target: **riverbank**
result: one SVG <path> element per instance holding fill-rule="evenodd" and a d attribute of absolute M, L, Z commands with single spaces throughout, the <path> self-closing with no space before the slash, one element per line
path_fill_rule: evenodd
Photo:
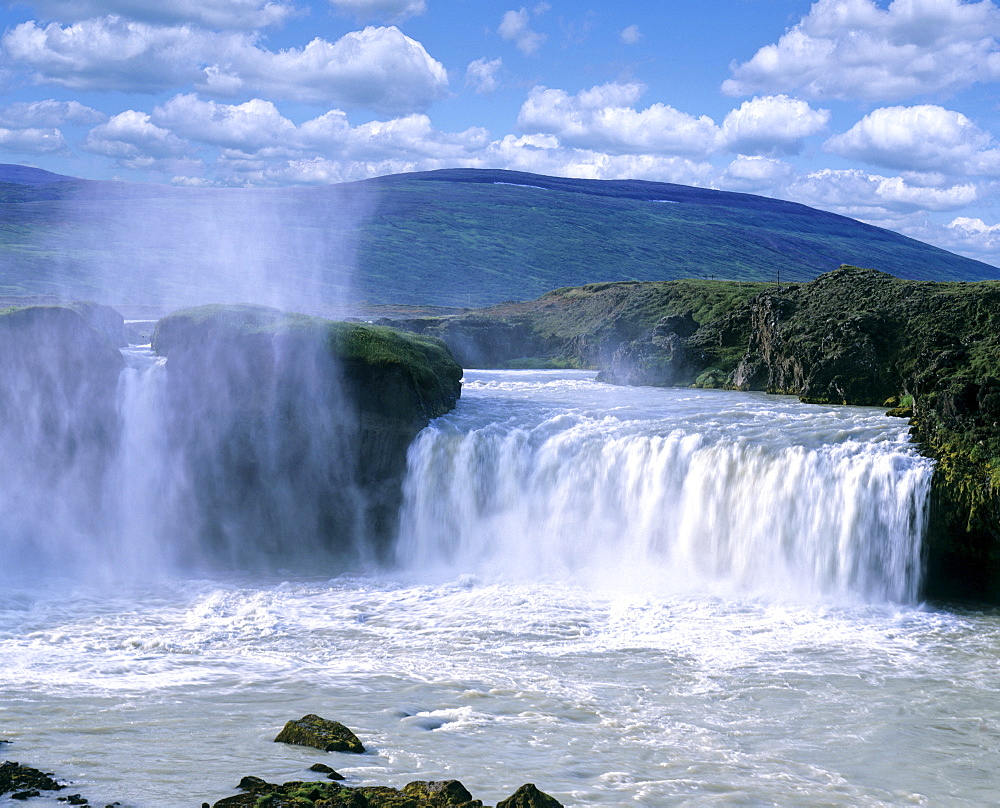
<path fill-rule="evenodd" d="M 924 453 L 937 461 L 927 541 L 926 597 L 1000 601 L 1000 282 L 952 283 L 905 281 L 880 272 L 844 266 L 809 283 L 784 285 L 719 281 L 626 282 L 559 289 L 526 303 L 510 303 L 455 316 L 392 321 L 401 327 L 442 338 L 463 366 L 506 367 L 588 367 L 601 369 L 600 379 L 617 384 L 714 387 L 796 395 L 804 402 L 882 406 L 911 420 L 912 432 Z"/>

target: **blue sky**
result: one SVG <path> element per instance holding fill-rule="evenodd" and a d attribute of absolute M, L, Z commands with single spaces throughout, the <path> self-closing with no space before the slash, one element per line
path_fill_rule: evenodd
<path fill-rule="evenodd" d="M 1000 266 L 1000 7 L 992 0 L 712 0 L 617 0 L 613 3 L 560 0 L 526 3 L 467 0 L 0 0 L 0 162 L 22 163 L 80 177 L 196 185 L 267 186 L 329 183 L 397 172 L 459 166 L 509 168 L 563 176 L 660 180 L 781 197 L 858 218 Z"/>

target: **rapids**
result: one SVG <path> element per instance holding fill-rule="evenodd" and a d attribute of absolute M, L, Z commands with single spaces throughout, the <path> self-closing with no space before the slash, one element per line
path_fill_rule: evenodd
<path fill-rule="evenodd" d="M 309 574 L 291 551 L 287 571 L 203 575 L 141 537 L 154 528 L 156 467 L 129 480 L 129 528 L 101 576 L 63 580 L 5 570 L 0 599 L 0 736 L 14 742 L 1 755 L 51 771 L 97 805 L 196 806 L 233 793 L 240 777 L 251 774 L 278 781 L 304 778 L 311 762 L 326 761 L 356 784 L 456 777 L 488 804 L 504 798 L 523 782 L 533 782 L 568 805 L 975 805 L 992 803 L 1000 782 L 1000 619 L 995 613 L 935 609 L 919 602 L 920 536 L 931 467 L 908 442 L 905 423 L 868 408 L 804 406 L 791 399 L 715 391 L 615 388 L 597 384 L 587 372 L 468 372 L 459 408 L 427 428 L 411 449 L 399 540 L 392 565 L 344 567 L 311 555 Z M 360 757 L 273 744 L 281 725 L 310 711 L 351 725 L 371 751 Z M 155 423 L 132 421 L 129 467 L 155 454 Z M 141 582 L 113 570 L 150 555 L 167 569 Z M 156 394 L 136 379 L 121 397 L 149 416 Z M 54 795 L 31 804 L 57 807 Z"/>

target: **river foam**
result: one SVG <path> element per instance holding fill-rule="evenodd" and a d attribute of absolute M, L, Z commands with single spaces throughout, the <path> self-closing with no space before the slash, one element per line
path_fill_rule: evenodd
<path fill-rule="evenodd" d="M 989 804 L 1000 786 L 1000 618 L 994 613 L 936 611 L 916 600 L 920 519 L 930 466 L 908 441 L 905 424 L 872 409 L 804 406 L 790 399 L 712 391 L 610 388 L 576 372 L 470 372 L 459 408 L 424 432 L 411 454 L 403 536 L 393 568 L 348 570 L 316 563 L 310 575 L 175 572 L 141 582 L 14 580 L 0 592 L 0 681 L 6 756 L 51 771 L 95 803 L 169 808 L 220 799 L 249 773 L 279 782 L 304 778 L 319 759 L 347 775 L 349 784 L 390 784 L 455 777 L 490 804 L 531 780 L 569 806 L 766 805 L 811 806 Z M 342 721 L 359 733 L 370 753 L 353 757 L 272 743 L 283 722 L 310 712 Z"/>

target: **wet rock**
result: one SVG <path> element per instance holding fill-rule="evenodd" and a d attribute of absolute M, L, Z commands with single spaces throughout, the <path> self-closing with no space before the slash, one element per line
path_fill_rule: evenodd
<path fill-rule="evenodd" d="M 68 307 L 80 314 L 90 327 L 106 337 L 111 345 L 117 348 L 125 347 L 128 343 L 123 316 L 112 307 L 90 301 L 76 301 L 68 304 Z"/>
<path fill-rule="evenodd" d="M 421 806 L 431 806 L 435 808 L 447 806 L 458 806 L 462 808 L 482 808 L 483 804 L 480 800 L 474 800 L 471 794 L 459 780 L 447 780 L 445 781 L 414 781 L 403 787 L 402 792 L 419 800 Z"/>
<path fill-rule="evenodd" d="M 510 797 L 497 803 L 496 808 L 563 808 L 562 804 L 549 795 L 541 791 L 533 784 L 528 783 L 522 786 Z"/>
<path fill-rule="evenodd" d="M 332 556 L 351 558 L 362 544 L 386 556 L 396 533 L 408 447 L 429 421 L 453 408 L 460 394 L 462 371 L 440 340 L 365 324 L 336 322 L 254 306 L 208 306 L 178 311 L 158 321 L 152 343 L 157 354 L 168 357 L 165 440 L 190 485 L 196 518 L 191 522 L 186 511 L 177 517 L 202 545 L 224 553 L 231 564 L 250 568 L 287 554 L 292 536 L 297 548 L 313 544 Z"/>
<path fill-rule="evenodd" d="M 345 780 L 345 777 L 333 769 L 333 768 L 321 763 L 316 763 L 309 767 L 309 770 L 314 772 L 327 774 L 327 779 L 337 781 Z"/>
<path fill-rule="evenodd" d="M 609 367 L 598 375 L 597 380 L 614 384 L 657 386 L 673 386 L 690 383 L 694 379 L 695 365 L 690 361 L 684 341 L 679 334 L 672 332 L 663 332 L 658 325 L 646 338 L 627 343 L 614 352 Z"/>
<path fill-rule="evenodd" d="M 275 739 L 275 742 L 314 747 L 328 752 L 332 751 L 356 753 L 363 753 L 365 749 L 362 743 L 350 729 L 338 722 L 328 720 L 314 714 L 309 714 L 296 721 L 289 721 Z"/>
<path fill-rule="evenodd" d="M 39 796 L 41 791 L 55 791 L 62 790 L 65 786 L 57 782 L 49 775 L 31 767 L 21 765 L 17 762 L 5 761 L 0 766 L 0 795 L 10 793 L 12 798 L 18 800 L 25 800 L 35 796 Z"/>

